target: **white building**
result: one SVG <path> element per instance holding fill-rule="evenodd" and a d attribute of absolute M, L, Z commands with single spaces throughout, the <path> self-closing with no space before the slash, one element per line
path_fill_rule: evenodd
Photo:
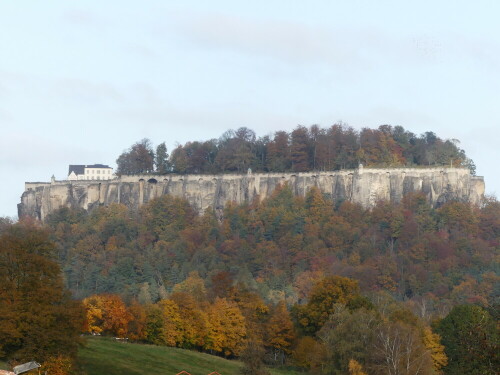
<path fill-rule="evenodd" d="M 113 173 L 113 168 L 106 165 L 100 164 L 95 164 L 93 165 L 69 165 L 68 180 L 109 180 L 115 177 Z"/>

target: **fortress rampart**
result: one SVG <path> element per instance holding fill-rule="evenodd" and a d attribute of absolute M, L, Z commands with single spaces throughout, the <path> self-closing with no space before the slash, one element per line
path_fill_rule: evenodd
<path fill-rule="evenodd" d="M 311 187 L 316 186 L 327 196 L 335 202 L 347 200 L 360 204 L 365 207 L 372 207 L 380 200 L 399 202 L 404 195 L 410 192 L 423 192 L 431 205 L 436 206 L 451 200 L 458 200 L 479 204 L 484 195 L 485 186 L 483 177 L 471 176 L 469 170 L 464 168 L 411 168 L 377 169 L 360 167 L 359 169 L 324 172 L 284 173 L 262 173 L 207 175 L 144 175 L 124 176 L 111 180 L 95 180 L 36 182 L 26 182 L 18 209 L 19 217 L 31 216 L 42 221 L 53 211 L 63 207 L 91 209 L 100 205 L 108 205 L 112 203 L 121 203 L 136 210 L 143 204 L 157 197 L 167 194 L 185 198 L 200 212 L 209 207 L 220 210 L 230 201 L 241 203 L 250 201 L 256 198 L 264 199 L 270 195 L 279 184 L 288 183 L 294 194 L 304 196 Z"/>

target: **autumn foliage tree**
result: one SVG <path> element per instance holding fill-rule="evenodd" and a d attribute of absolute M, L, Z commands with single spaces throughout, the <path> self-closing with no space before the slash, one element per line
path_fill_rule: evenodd
<path fill-rule="evenodd" d="M 145 329 L 145 338 L 147 342 L 158 345 L 164 345 L 173 347 L 178 346 L 182 346 L 183 340 L 183 322 L 179 311 L 179 307 L 173 300 L 162 300 L 157 303 L 147 307 Z"/>
<path fill-rule="evenodd" d="M 146 173 L 150 173 L 154 171 L 155 155 L 150 140 L 145 138 L 134 144 L 120 155 L 116 161 L 117 165 L 117 169 L 116 173 L 119 175 L 126 175 Z"/>
<path fill-rule="evenodd" d="M 377 329 L 374 344 L 372 351 L 373 358 L 371 366 L 374 374 L 387 375 L 411 375 L 416 374 L 431 375 L 433 370 L 432 365 L 432 361 L 430 353 L 426 348 L 418 331 L 415 327 L 401 322 L 386 322 Z"/>
<path fill-rule="evenodd" d="M 362 308 L 351 311 L 342 304 L 335 304 L 331 313 L 327 321 L 321 329 L 316 335 L 323 345 L 325 353 L 322 361 L 324 368 L 332 374 L 344 374 L 348 372 L 351 361 L 354 360 L 362 364 L 366 364 L 369 360 L 372 345 L 374 341 L 375 337 L 374 333 L 380 324 L 380 318 L 376 312 Z"/>
<path fill-rule="evenodd" d="M 146 320 L 147 316 L 146 312 L 146 308 L 135 300 L 133 300 L 128 309 L 130 319 L 128 323 L 127 332 L 128 330 L 128 336 L 131 340 L 138 341 L 144 341 L 146 334 Z"/>
<path fill-rule="evenodd" d="M 194 296 L 184 292 L 176 292 L 170 296 L 170 299 L 177 304 L 181 323 L 181 328 L 180 347 L 188 349 L 201 348 L 204 346 L 207 335 L 208 325 L 208 321 L 207 312 L 200 308 L 200 307 Z"/>
<path fill-rule="evenodd" d="M 207 336 L 205 340 L 204 349 L 220 353 L 227 357 L 240 355 L 244 347 L 244 340 L 246 336 L 245 318 L 236 304 L 223 298 L 216 298 L 213 304 L 210 305 L 207 312 L 208 322 Z"/>
<path fill-rule="evenodd" d="M 442 368 L 448 364 L 448 358 L 445 353 L 445 347 L 441 343 L 441 337 L 437 333 L 433 332 L 430 327 L 424 327 L 422 335 L 423 341 L 425 347 L 430 353 L 433 365 L 433 369 L 436 374 L 442 374 Z"/>
<path fill-rule="evenodd" d="M 312 333 L 316 333 L 326 322 L 330 315 L 334 313 L 336 304 L 343 304 L 353 310 L 357 308 L 370 306 L 370 302 L 361 296 L 358 284 L 355 280 L 338 276 L 332 276 L 324 278 L 320 281 L 312 288 L 307 305 L 297 305 L 294 312 L 295 318 L 298 324 L 305 332 Z"/>
<path fill-rule="evenodd" d="M 363 368 L 361 364 L 355 360 L 351 359 L 348 365 L 349 375 L 367 375 L 367 373 L 363 371 Z"/>
<path fill-rule="evenodd" d="M 41 363 L 57 357 L 66 358 L 70 363 L 75 358 L 80 341 L 79 334 L 83 324 L 83 310 L 79 302 L 72 300 L 69 294 L 64 288 L 59 266 L 55 259 L 55 244 L 49 240 L 48 233 L 29 222 L 22 222 L 8 226 L 0 237 L 0 358 L 5 358 L 17 363 L 35 359 Z"/>
<path fill-rule="evenodd" d="M 132 320 L 132 316 L 119 295 L 105 294 L 102 295 L 93 295 L 83 300 L 83 304 L 86 308 L 87 316 L 88 331 L 91 333 L 101 333 L 114 335 L 120 337 L 124 337 L 127 335 L 129 322 Z"/>
<path fill-rule="evenodd" d="M 247 340 L 245 349 L 241 356 L 241 361 L 243 362 L 243 366 L 241 369 L 241 375 L 270 375 L 269 370 L 265 366 L 264 361 L 265 355 L 265 351 L 261 341 L 258 337 L 252 336 Z"/>
<path fill-rule="evenodd" d="M 53 375 L 71 375 L 77 373 L 77 370 L 75 365 L 71 358 L 61 355 L 51 357 L 43 363 L 41 370 L 48 374 Z"/>
<path fill-rule="evenodd" d="M 281 301 L 271 309 L 270 316 L 265 332 L 265 343 L 267 347 L 271 348 L 272 352 L 272 360 L 276 363 L 284 364 L 286 356 L 290 355 L 292 350 L 292 345 L 296 338 L 295 329 L 288 310 L 284 301 Z"/>

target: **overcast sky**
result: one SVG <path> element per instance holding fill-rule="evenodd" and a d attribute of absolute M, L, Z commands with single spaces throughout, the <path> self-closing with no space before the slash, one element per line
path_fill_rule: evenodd
<path fill-rule="evenodd" d="M 170 151 L 179 142 L 217 138 L 226 130 L 246 126 L 262 136 L 277 130 L 291 130 L 298 125 L 318 124 L 325 127 L 341 120 L 357 129 L 385 124 L 401 125 L 417 134 L 432 130 L 442 138 L 457 138 L 469 156 L 476 162 L 478 175 L 485 175 L 487 193 L 500 193 L 500 174 L 498 170 L 500 150 L 500 0 L 362 1 L 213 1 L 48 1 L 0 0 L 0 192 L 0 216 L 16 216 L 25 181 L 49 181 L 52 174 L 58 179 L 66 178 L 68 164 L 104 163 L 114 167 L 117 156 L 134 142 L 148 136 L 155 144 L 165 141 Z"/>

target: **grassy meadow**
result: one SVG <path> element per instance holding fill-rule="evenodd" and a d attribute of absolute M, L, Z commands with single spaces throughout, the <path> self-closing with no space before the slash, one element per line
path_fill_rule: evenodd
<path fill-rule="evenodd" d="M 79 351 L 79 362 L 83 370 L 89 375 L 140 375 L 151 374 L 174 375 L 184 370 L 193 375 L 207 375 L 215 370 L 222 375 L 237 375 L 242 364 L 238 361 L 228 360 L 203 353 L 176 348 L 148 345 L 117 342 L 109 338 L 96 338 L 92 337 L 87 340 L 87 345 Z M 271 369 L 271 375 L 294 375 L 299 373 L 286 369 Z"/>

